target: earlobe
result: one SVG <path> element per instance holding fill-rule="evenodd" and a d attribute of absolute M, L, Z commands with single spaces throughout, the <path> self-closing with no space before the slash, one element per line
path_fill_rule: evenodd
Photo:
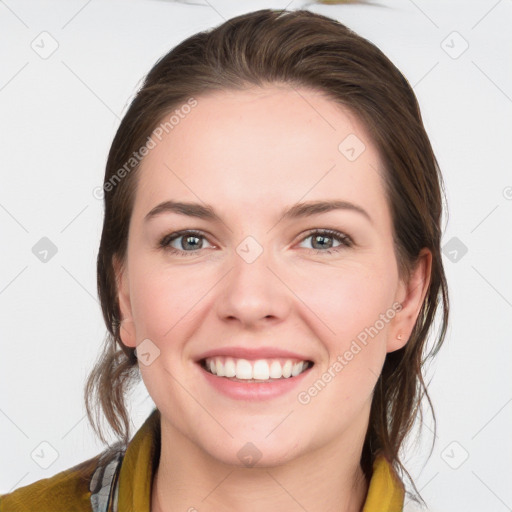
<path fill-rule="evenodd" d="M 430 284 L 432 260 L 432 254 L 429 249 L 425 248 L 420 252 L 415 265 L 411 272 L 407 282 L 402 281 L 398 289 L 397 296 L 397 301 L 401 303 L 401 308 L 395 317 L 394 322 L 390 331 L 387 346 L 387 352 L 392 352 L 405 346 L 410 337 L 421 309 Z"/>
<path fill-rule="evenodd" d="M 133 320 L 129 291 L 129 284 L 126 270 L 116 255 L 113 258 L 113 266 L 116 279 L 117 294 L 121 316 L 121 319 L 119 335 L 123 344 L 129 347 L 136 347 L 135 338 L 135 326 Z"/>
<path fill-rule="evenodd" d="M 387 346 L 387 352 L 392 352 L 397 350 L 404 347 L 405 346 L 408 340 L 409 336 L 406 337 L 402 334 L 397 334 L 394 338 L 388 339 Z"/>

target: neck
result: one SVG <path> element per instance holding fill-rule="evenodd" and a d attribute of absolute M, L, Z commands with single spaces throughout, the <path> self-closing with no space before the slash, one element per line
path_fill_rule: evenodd
<path fill-rule="evenodd" d="M 368 483 L 360 466 L 360 457 L 364 439 L 350 439 L 348 443 L 332 443 L 279 466 L 243 468 L 223 463 L 211 457 L 162 419 L 161 440 L 161 454 L 158 468 L 153 479 L 151 512 L 198 512 L 220 512 L 227 511 L 248 512 L 256 509 L 270 512 L 284 510 L 335 512 L 361 512 L 368 490 Z"/>

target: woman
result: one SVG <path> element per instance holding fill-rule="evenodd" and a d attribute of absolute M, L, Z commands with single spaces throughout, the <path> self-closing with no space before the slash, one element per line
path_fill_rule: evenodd
<path fill-rule="evenodd" d="M 89 417 L 101 440 L 106 440 L 94 417 L 100 407 L 120 441 L 103 453 L 53 477 L 19 489 L 0 498 L 0 510 L 109 510 L 146 512 L 282 510 L 392 512 L 403 510 L 405 487 L 398 452 L 418 413 L 425 387 L 421 373 L 426 340 L 440 301 L 443 315 L 433 354 L 443 343 L 448 319 L 448 294 L 440 252 L 441 178 L 413 91 L 396 67 L 373 45 L 334 20 L 306 11 L 262 10 L 233 18 L 215 29 L 189 37 L 155 64 L 123 119 L 110 149 L 104 181 L 105 218 L 98 257 L 98 288 L 109 338 L 84 391 Z M 124 395 L 140 374 L 156 408 L 131 441 Z"/>

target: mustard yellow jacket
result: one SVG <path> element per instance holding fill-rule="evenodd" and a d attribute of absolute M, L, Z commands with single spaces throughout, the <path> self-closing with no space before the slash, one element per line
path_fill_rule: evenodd
<path fill-rule="evenodd" d="M 157 466 L 160 443 L 160 414 L 156 408 L 137 432 L 126 448 L 118 443 L 95 457 L 48 478 L 40 480 L 0 496 L 0 512 L 150 512 L 151 489 L 153 476 Z M 384 456 L 377 456 L 373 466 L 373 471 L 363 512 L 403 512 L 404 486 Z"/>

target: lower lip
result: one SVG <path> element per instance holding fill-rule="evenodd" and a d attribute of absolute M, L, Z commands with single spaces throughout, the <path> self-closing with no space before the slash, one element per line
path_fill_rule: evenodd
<path fill-rule="evenodd" d="M 199 363 L 198 365 L 207 382 L 213 386 L 218 391 L 232 399 L 252 401 L 267 400 L 286 394 L 292 390 L 303 381 L 304 377 L 308 374 L 312 367 L 309 368 L 297 376 L 266 382 L 244 382 L 234 381 L 224 377 L 219 377 L 208 372 Z"/>

